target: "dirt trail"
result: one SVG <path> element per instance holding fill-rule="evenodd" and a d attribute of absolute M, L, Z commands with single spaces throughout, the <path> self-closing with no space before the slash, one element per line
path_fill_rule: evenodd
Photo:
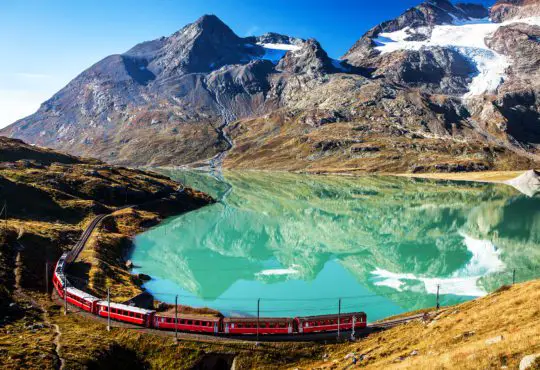
<path fill-rule="evenodd" d="M 62 347 L 61 341 L 60 341 L 62 334 L 60 328 L 57 324 L 53 324 L 50 320 L 49 314 L 46 308 L 23 291 L 21 286 L 22 270 L 22 261 L 21 252 L 24 248 L 23 244 L 18 243 L 18 251 L 16 256 L 16 260 L 13 272 L 15 279 L 15 289 L 14 296 L 31 304 L 32 307 L 38 310 L 42 313 L 43 321 L 47 327 L 54 327 L 55 335 L 53 342 L 55 346 L 54 352 L 57 359 L 57 363 L 59 364 L 58 369 L 63 370 L 65 367 L 65 359 L 60 355 Z"/>

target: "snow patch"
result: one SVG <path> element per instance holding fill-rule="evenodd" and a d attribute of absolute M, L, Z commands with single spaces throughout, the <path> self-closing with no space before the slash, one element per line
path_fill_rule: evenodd
<path fill-rule="evenodd" d="M 265 49 L 265 54 L 262 56 L 255 59 L 262 59 L 269 60 L 276 64 L 287 52 L 292 51 L 297 51 L 302 48 L 299 45 L 289 44 L 263 43 L 259 43 L 257 44 Z"/>
<path fill-rule="evenodd" d="M 506 183 L 512 186 L 522 193 L 530 197 L 534 197 L 536 194 L 540 194 L 540 174 L 533 170 L 529 170 L 523 174 L 513 179 L 506 181 Z"/>
<path fill-rule="evenodd" d="M 386 286 L 394 289 L 400 292 L 404 290 L 411 290 L 419 283 L 423 284 L 426 292 L 430 294 L 436 294 L 437 290 L 437 285 L 440 285 L 440 294 L 450 294 L 460 296 L 469 296 L 476 297 L 488 294 L 484 289 L 478 286 L 478 280 L 483 276 L 487 274 L 501 271 L 505 268 L 505 264 L 499 259 L 500 251 L 495 247 L 491 241 L 475 239 L 467 235 L 462 234 L 466 248 L 472 255 L 470 261 L 464 266 L 455 272 L 449 277 L 436 278 L 419 276 L 409 273 L 394 273 L 383 269 L 377 268 L 370 273 L 375 276 L 374 286 Z"/>
<path fill-rule="evenodd" d="M 257 275 L 264 276 L 282 275 L 286 275 L 297 274 L 300 272 L 292 268 L 288 268 L 286 269 L 268 269 L 260 271 Z"/>
<path fill-rule="evenodd" d="M 434 27 L 429 38 L 423 41 L 407 41 L 406 39 L 415 33 L 422 33 L 426 30 L 406 28 L 393 32 L 380 33 L 377 38 L 372 39 L 378 45 L 374 48 L 383 54 L 401 50 L 419 50 L 425 47 L 450 47 L 454 48 L 463 55 L 471 60 L 479 72 L 472 80 L 469 86 L 469 91 L 464 97 L 469 97 L 485 93 L 494 92 L 504 79 L 506 69 L 510 64 L 506 57 L 488 48 L 484 40 L 494 33 L 499 27 L 513 23 L 525 23 L 535 25 L 540 25 L 540 17 L 534 17 L 516 20 L 512 20 L 502 23 L 493 23 L 487 18 L 482 19 L 464 20 L 454 17 L 454 25 L 439 25 Z"/>

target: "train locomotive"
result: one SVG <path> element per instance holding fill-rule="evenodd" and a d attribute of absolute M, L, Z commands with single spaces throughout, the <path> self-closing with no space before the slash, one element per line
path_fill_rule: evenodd
<path fill-rule="evenodd" d="M 212 317 L 204 315 L 199 315 L 179 313 L 176 317 L 166 313 L 162 313 L 129 305 L 115 303 L 95 297 L 88 293 L 70 286 L 65 271 L 69 258 L 69 251 L 61 256 L 56 265 L 53 277 L 53 284 L 59 296 L 71 304 L 83 310 L 102 317 L 109 317 L 114 320 L 160 330 L 176 330 L 184 332 L 219 335 L 299 335 L 311 333 L 332 332 L 340 330 L 362 329 L 366 327 L 367 318 L 365 312 L 356 312 L 331 315 L 310 316 L 290 318 L 246 317 Z"/>

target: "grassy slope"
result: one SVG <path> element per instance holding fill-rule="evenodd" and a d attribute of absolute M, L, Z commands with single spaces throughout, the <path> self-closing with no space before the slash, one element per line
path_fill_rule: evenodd
<path fill-rule="evenodd" d="M 422 173 L 491 170 L 503 171 L 534 168 L 538 163 L 518 155 L 504 148 L 472 140 L 468 142 L 455 141 L 442 138 L 432 138 L 414 139 L 407 135 L 399 134 L 399 130 L 389 122 L 375 129 L 369 122 L 334 122 L 315 127 L 301 123 L 301 117 L 285 115 L 276 111 L 268 117 L 238 121 L 230 125 L 228 130 L 235 144 L 225 157 L 224 166 L 233 169 L 284 170 L 310 173 L 359 174 L 376 172 L 383 173 Z"/>
<path fill-rule="evenodd" d="M 183 341 L 174 346 L 171 336 L 164 337 L 129 329 L 115 328 L 110 332 L 105 331 L 105 323 L 87 319 L 72 312 L 64 317 L 61 307 L 47 300 L 40 294 L 33 294 L 34 300 L 44 305 L 48 310 L 51 324 L 57 324 L 62 334 L 60 355 L 66 360 L 67 368 L 109 368 L 128 365 L 133 369 L 142 368 L 191 368 L 207 354 L 225 354 L 237 356 L 236 363 L 238 369 L 277 369 L 286 368 L 311 369 L 341 369 L 350 368 L 352 360 L 344 358 L 351 353 L 366 355 L 358 366 L 379 369 L 399 368 L 422 369 L 463 369 L 516 368 L 522 358 L 526 355 L 540 352 L 540 280 L 516 285 L 476 300 L 452 307 L 444 308 L 436 318 L 426 323 L 417 321 L 375 334 L 355 342 L 331 345 L 294 343 L 264 343 L 257 347 L 250 343 L 222 343 Z M 40 313 L 22 301 L 19 306 L 25 307 L 24 316 L 0 328 L 0 354 L 3 360 L 2 366 L 14 368 L 54 367 L 58 362 L 54 349 L 55 334 L 52 326 L 46 325 L 42 328 L 28 329 L 30 325 L 43 323 Z M 502 335 L 501 342 L 489 344 L 485 341 Z"/>
<path fill-rule="evenodd" d="M 15 278 L 13 268 L 18 253 L 21 261 L 21 287 L 28 289 L 43 289 L 45 264 L 49 260 L 51 271 L 55 260 L 63 251 L 72 247 L 85 227 L 96 214 L 108 213 L 125 204 L 146 204 L 142 212 L 153 212 L 154 223 L 161 216 L 197 208 L 211 201 L 206 195 L 188 189 L 181 195 L 176 194 L 179 184 L 159 174 L 105 165 L 100 161 L 82 159 L 27 145 L 17 140 L 0 138 L 0 204 L 7 200 L 8 208 L 7 230 L 3 222 L 0 231 L 0 271 L 2 278 L 0 282 L 0 293 L 13 291 Z M 10 299 L 1 299 L 0 311 L 4 310 Z M 131 234 L 125 230 L 116 230 L 115 234 L 126 232 L 125 239 Z"/>
<path fill-rule="evenodd" d="M 351 344 L 330 345 L 327 350 L 328 357 L 290 364 L 294 368 L 324 368 L 343 369 L 351 366 L 351 359 L 344 359 L 348 353 L 365 354 L 365 359 L 361 361 L 362 367 L 382 369 L 397 368 L 422 369 L 485 369 L 502 367 L 517 368 L 521 359 L 527 354 L 540 353 L 540 279 L 503 289 L 486 297 L 448 308 L 428 323 L 417 321 L 375 334 Z M 499 343 L 489 344 L 486 341 L 501 335 L 503 339 Z M 417 350 L 417 355 L 410 354 Z"/>

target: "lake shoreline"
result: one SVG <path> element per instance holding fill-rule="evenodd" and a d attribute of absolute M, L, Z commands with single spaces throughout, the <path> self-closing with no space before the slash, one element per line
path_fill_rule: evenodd
<path fill-rule="evenodd" d="M 342 171 L 331 172 L 325 171 L 307 171 L 303 170 L 297 171 L 284 170 L 250 169 L 246 169 L 224 168 L 224 171 L 237 172 L 237 171 L 259 173 L 284 173 L 308 175 L 325 176 L 359 177 L 370 176 L 392 176 L 438 180 L 461 181 L 488 183 L 504 183 L 517 177 L 531 170 L 497 171 L 481 171 L 459 172 L 434 172 L 412 173 L 380 172 L 364 172 Z M 162 166 L 157 169 L 172 170 L 188 171 L 209 172 L 204 169 L 184 167 L 182 166 Z M 540 171 L 540 169 L 531 169 L 533 170 Z"/>
<path fill-rule="evenodd" d="M 261 271 L 271 269 L 277 272 L 299 270 L 310 283 L 322 270 L 326 256 L 309 254 L 314 261 L 299 269 L 296 249 L 295 242 L 284 243 L 292 249 L 276 261 L 266 258 L 275 251 L 264 241 L 256 255 L 267 257 L 241 264 L 244 273 L 249 269 L 250 280 L 244 274 L 237 279 L 229 273 L 221 270 L 221 266 L 235 264 L 239 250 L 227 251 L 230 245 L 238 245 L 235 235 L 244 234 L 239 225 L 252 222 L 265 228 L 250 228 L 253 239 L 265 241 L 267 233 L 271 235 L 285 234 L 296 241 L 296 228 L 290 229 L 287 225 L 306 221 L 306 215 L 314 219 L 305 226 L 313 233 L 305 248 L 323 242 L 334 253 L 342 255 L 348 271 L 355 271 L 363 285 L 390 296 L 398 294 L 409 302 L 416 301 L 407 311 L 419 307 L 418 302 L 422 299 L 431 304 L 432 283 L 438 276 L 430 272 L 431 279 L 424 277 L 420 269 L 412 278 L 413 267 L 406 248 L 402 248 L 399 235 L 403 232 L 412 237 L 418 233 L 422 245 L 436 253 L 443 253 L 432 246 L 443 237 L 446 244 L 457 248 L 444 250 L 445 266 L 439 266 L 438 275 L 448 277 L 451 271 L 465 274 L 444 280 L 449 299 L 472 295 L 449 290 L 455 280 L 471 282 L 477 272 L 462 269 L 482 267 L 480 274 L 493 271 L 498 264 L 498 253 L 486 235 L 472 227 L 466 239 L 459 233 L 461 226 L 466 227 L 465 219 L 470 216 L 471 225 L 481 222 L 483 213 L 494 214 L 493 209 L 510 208 L 506 212 L 514 213 L 531 206 L 530 200 L 523 198 L 523 203 L 508 202 L 504 199 L 515 199 L 516 193 L 511 187 L 459 181 L 423 181 L 382 174 L 367 176 L 307 176 L 284 171 L 233 171 L 224 172 L 228 186 L 221 186 L 223 180 L 210 176 L 206 182 L 199 170 L 166 174 L 177 179 L 193 176 L 188 182 L 197 181 L 200 186 L 214 187 L 214 191 L 202 190 L 210 194 L 229 193 L 229 187 L 236 189 L 212 210 L 205 207 L 198 212 L 186 214 L 181 222 L 167 226 L 168 230 L 150 230 L 139 240 L 142 259 L 132 258 L 135 265 L 146 265 L 139 272 L 152 276 L 169 266 L 170 271 L 177 271 L 174 266 L 183 265 L 186 269 L 176 280 L 197 279 L 191 285 L 205 297 L 220 297 L 223 292 L 229 292 L 224 303 L 196 302 L 189 297 L 182 303 L 202 308 L 201 303 L 220 311 L 231 309 L 225 303 L 236 297 L 256 299 L 246 292 L 252 291 L 262 276 Z M 404 259 L 396 262 L 394 253 L 371 252 L 379 256 L 378 263 L 367 266 L 361 257 L 344 253 L 337 245 L 356 245 L 358 240 L 368 241 L 379 234 L 371 229 L 378 223 L 382 225 L 392 223 L 398 210 L 403 213 L 404 207 L 411 214 L 402 221 L 409 220 L 411 225 L 395 234 L 397 239 L 392 244 Z M 412 292 L 389 292 L 388 289 L 405 288 L 408 284 L 431 284 L 423 295 L 418 297 Z M 161 284 L 158 279 L 146 286 L 149 292 L 175 293 L 178 288 Z M 201 232 L 210 240 L 209 247 L 213 263 L 210 267 L 197 246 L 204 248 L 200 241 Z M 366 292 L 355 292 L 357 281 L 342 292 L 324 296 L 365 296 Z M 322 222 L 336 232 L 336 239 L 319 233 L 313 226 Z M 375 224 L 369 210 L 361 211 L 362 207 L 376 209 L 379 215 Z M 152 254 L 144 251 L 143 245 L 153 246 L 160 245 Z M 471 255 L 486 256 L 487 260 L 469 262 Z M 182 242 L 171 237 L 171 228 L 182 236 Z M 285 290 L 274 294 L 281 299 L 290 298 Z M 228 202 L 233 204 L 233 212 L 229 209 L 225 212 L 221 209 Z M 448 219 L 449 213 L 460 222 L 457 226 Z M 251 252 L 253 245 L 246 241 L 244 249 Z M 154 262 L 142 263 L 152 255 Z M 210 269 L 215 272 L 211 274 L 198 273 Z M 420 258 L 417 268 L 427 263 Z M 270 310 L 279 309 L 265 304 L 264 308 Z M 281 223 L 276 215 L 286 215 Z M 173 264 L 175 254 L 182 257 Z M 306 213 L 297 213 L 297 209 L 306 209 Z M 275 231 L 268 231 L 269 224 L 274 226 Z M 433 235 L 424 233 L 426 229 L 432 230 Z M 243 306 L 235 310 L 250 310 Z M 396 268 L 396 263 L 402 263 L 401 268 Z M 218 221 L 220 226 L 216 229 L 214 224 Z M 497 223 L 492 227 L 503 227 Z M 349 219 L 354 222 L 340 222 Z M 314 207 L 320 211 L 310 211 Z"/>

